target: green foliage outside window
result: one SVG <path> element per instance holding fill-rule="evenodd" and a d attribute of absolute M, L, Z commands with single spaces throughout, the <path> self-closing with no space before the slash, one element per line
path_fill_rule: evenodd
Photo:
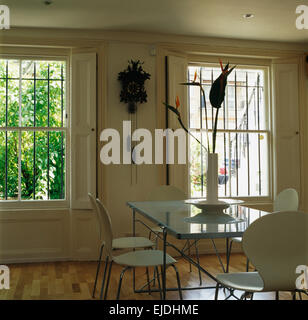
<path fill-rule="evenodd" d="M 22 200 L 33 199 L 37 200 L 58 199 L 64 199 L 65 191 L 65 131 L 60 130 L 64 125 L 65 103 L 65 63 L 61 61 L 44 61 L 22 60 L 20 65 L 20 60 L 0 60 L 0 194 L 0 200 L 17 200 L 19 192 Z M 34 131 L 10 129 L 10 127 L 45 127 L 60 128 L 58 130 L 50 131 L 38 129 Z M 20 179 L 22 189 L 18 191 L 19 179 L 19 152 L 21 154 Z M 21 140 L 21 145 L 19 151 L 19 140 Z M 7 126 L 7 131 L 2 129 Z"/>

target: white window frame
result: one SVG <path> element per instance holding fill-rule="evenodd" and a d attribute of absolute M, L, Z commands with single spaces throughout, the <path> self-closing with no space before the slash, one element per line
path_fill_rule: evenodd
<path fill-rule="evenodd" d="M 273 111 L 271 105 L 272 104 L 271 97 L 272 90 L 271 85 L 271 65 L 263 63 L 258 64 L 256 59 L 251 63 L 245 63 L 245 57 L 242 64 L 237 61 L 234 64 L 231 57 L 230 59 L 224 57 L 223 59 L 230 62 L 231 65 L 237 65 L 237 68 L 242 69 L 258 69 L 264 71 L 264 102 L 266 114 L 267 114 L 266 123 L 267 130 L 225 130 L 221 129 L 216 132 L 226 132 L 224 133 L 232 132 L 251 133 L 255 132 L 266 133 L 268 136 L 268 172 L 268 186 L 269 194 L 266 196 L 225 196 L 220 198 L 241 199 L 248 203 L 267 203 L 272 201 L 273 197 L 273 137 L 272 114 Z M 200 62 L 195 62 L 194 59 L 190 58 L 188 63 L 188 67 L 193 66 L 213 67 L 213 66 L 217 67 L 218 63 L 212 61 L 219 61 L 219 57 L 207 59 L 211 62 L 206 61 Z M 189 192 L 191 192 L 190 175 L 190 169 L 188 170 L 189 180 Z M 201 131 L 206 131 L 206 129 L 199 129 L 191 128 L 193 130 L 197 133 Z M 188 100 L 188 108 L 187 113 L 189 116 L 190 112 L 189 107 L 190 104 Z M 212 128 L 207 131 L 212 133 Z M 190 129 L 190 123 L 188 121 L 188 126 Z"/>
<path fill-rule="evenodd" d="M 7 130 L 16 132 L 21 131 L 36 131 L 40 132 L 45 131 L 61 131 L 65 132 L 65 200 L 20 200 L 0 200 L 0 211 L 8 209 L 35 209 L 64 208 L 69 208 L 70 200 L 69 196 L 70 184 L 70 172 L 71 168 L 70 163 L 71 156 L 70 155 L 70 116 L 71 112 L 70 95 L 70 85 L 71 81 L 70 77 L 71 61 L 70 55 L 66 54 L 53 55 L 49 55 L 45 53 L 39 54 L 24 55 L 18 54 L 0 54 L 0 59 L 32 60 L 35 60 L 65 61 L 66 65 L 65 76 L 65 110 L 64 127 L 59 128 L 37 127 L 36 128 L 30 127 L 2 127 L 0 130 L 3 131 Z"/>

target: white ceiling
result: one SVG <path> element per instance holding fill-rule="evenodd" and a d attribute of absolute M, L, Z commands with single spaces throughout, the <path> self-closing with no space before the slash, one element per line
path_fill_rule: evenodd
<path fill-rule="evenodd" d="M 53 4 L 47 6 L 43 4 L 43 0 L 0 0 L 0 3 L 8 5 L 11 12 L 11 25 L 21 27 L 75 28 L 133 31 L 142 31 L 188 35 L 246 39 L 257 40 L 268 40 L 290 42 L 308 42 L 308 30 L 297 30 L 295 26 L 296 15 L 295 11 L 298 4 L 308 4 L 307 0 L 53 0 Z M 252 13 L 256 16 L 251 20 L 246 20 L 241 16 L 246 13 Z"/>

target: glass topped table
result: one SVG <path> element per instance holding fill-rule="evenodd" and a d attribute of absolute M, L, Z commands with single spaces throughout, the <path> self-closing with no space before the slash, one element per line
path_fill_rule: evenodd
<path fill-rule="evenodd" d="M 145 227 L 152 229 L 143 222 L 136 218 L 136 212 L 162 228 L 162 236 L 164 252 L 164 261 L 162 278 L 163 290 L 163 299 L 165 299 L 166 293 L 166 269 L 165 258 L 167 246 L 170 246 L 179 252 L 183 257 L 202 271 L 212 279 L 216 281 L 214 276 L 175 246 L 167 242 L 167 233 L 178 239 L 191 239 L 197 241 L 201 239 L 211 239 L 224 238 L 228 241 L 231 237 L 242 237 L 244 232 L 250 224 L 259 218 L 269 213 L 264 211 L 248 208 L 241 205 L 230 203 L 230 207 L 224 211 L 231 218 L 227 223 L 223 223 L 216 221 L 212 214 L 208 218 L 206 213 L 202 213 L 199 223 L 192 223 L 190 218 L 196 216 L 200 217 L 201 210 L 196 207 L 192 204 L 187 203 L 184 201 L 148 201 L 144 202 L 128 202 L 127 205 L 132 209 L 133 215 L 133 235 L 135 235 L 135 225 L 137 221 L 142 223 Z M 216 252 L 219 258 L 218 252 Z"/>

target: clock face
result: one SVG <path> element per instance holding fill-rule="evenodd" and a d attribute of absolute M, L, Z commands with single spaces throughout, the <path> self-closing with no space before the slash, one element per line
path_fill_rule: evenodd
<path fill-rule="evenodd" d="M 129 93 L 135 95 L 139 92 L 141 88 L 140 84 L 137 83 L 133 81 L 131 83 L 130 81 L 127 87 L 128 94 Z"/>

